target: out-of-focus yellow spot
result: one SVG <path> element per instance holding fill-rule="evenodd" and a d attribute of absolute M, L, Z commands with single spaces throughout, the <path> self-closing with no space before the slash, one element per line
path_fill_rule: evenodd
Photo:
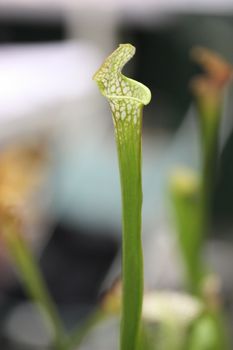
<path fill-rule="evenodd" d="M 39 146 L 22 146 L 14 145 L 7 148 L 0 153 L 0 206 L 8 205 L 11 206 L 17 206 L 23 203 L 40 181 L 42 173 L 42 168 L 45 158 L 44 149 Z"/>
<path fill-rule="evenodd" d="M 104 295 L 102 299 L 101 306 L 103 311 L 108 314 L 119 314 L 121 309 L 122 293 L 122 284 L 120 280 L 117 280 L 113 285 Z"/>
<path fill-rule="evenodd" d="M 176 193 L 180 195 L 186 195 L 184 196 L 192 195 L 197 193 L 199 189 L 199 181 L 198 177 L 196 173 L 190 169 L 186 168 L 180 168 L 175 170 L 171 176 L 170 181 L 171 189 Z"/>

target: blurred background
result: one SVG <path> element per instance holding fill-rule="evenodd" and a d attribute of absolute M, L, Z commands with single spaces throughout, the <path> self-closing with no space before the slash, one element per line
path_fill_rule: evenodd
<path fill-rule="evenodd" d="M 166 0 L 126 0 L 122 1 L 66 0 L 0 0 L 0 178 L 15 185 L 16 191 L 21 190 L 21 179 L 39 177 L 37 185 L 30 193 L 30 199 L 20 192 L 24 208 L 24 218 L 27 224 L 26 237 L 38 258 L 47 283 L 68 327 L 89 313 L 97 301 L 102 291 L 111 284 L 120 273 L 121 218 L 120 189 L 112 122 L 107 102 L 101 97 L 92 77 L 106 56 L 121 43 L 129 42 L 136 46 L 136 55 L 125 70 L 126 74 L 148 86 L 152 92 L 152 102 L 144 109 L 143 152 L 144 199 L 143 214 L 143 237 L 145 253 L 145 288 L 180 288 L 182 281 L 179 262 L 174 243 L 167 186 L 170 173 L 175 167 L 184 166 L 199 170 L 200 164 L 199 136 L 195 110 L 189 90 L 189 80 L 199 69 L 190 61 L 189 50 L 195 45 L 202 45 L 223 55 L 229 62 L 233 63 L 233 4 L 231 0 L 204 0 L 200 1 Z M 221 131 L 219 173 L 215 191 L 211 233 L 205 249 L 206 258 L 212 268 L 220 274 L 231 315 L 233 289 L 231 274 L 233 263 L 232 237 L 233 215 L 233 136 L 232 132 L 233 116 L 232 89 L 229 88 Z M 49 336 L 40 328 L 11 265 L 3 244 L 0 251 L 0 327 L 1 349 L 26 349 L 36 343 L 38 349 L 45 349 Z"/>

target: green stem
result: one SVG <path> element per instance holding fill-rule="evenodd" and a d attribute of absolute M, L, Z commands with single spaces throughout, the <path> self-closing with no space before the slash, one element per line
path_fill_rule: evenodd
<path fill-rule="evenodd" d="M 122 197 L 122 215 L 123 231 L 122 262 L 122 277 L 123 291 L 122 310 L 121 333 L 121 350 L 136 350 L 137 346 L 140 329 L 140 324 L 143 295 L 143 260 L 141 236 L 141 219 L 142 197 L 141 168 L 141 115 L 137 117 L 138 124 L 129 123 L 127 127 L 124 125 L 125 121 L 120 120 L 116 121 L 116 140 L 118 151 Z"/>
<path fill-rule="evenodd" d="M 8 249 L 14 261 L 26 291 L 31 298 L 45 311 L 54 331 L 54 349 L 65 350 L 63 344 L 65 337 L 65 333 L 63 325 L 55 305 L 52 300 L 44 281 L 43 277 L 36 261 L 20 232 L 17 223 L 13 220 L 6 220 L 1 227 Z"/>

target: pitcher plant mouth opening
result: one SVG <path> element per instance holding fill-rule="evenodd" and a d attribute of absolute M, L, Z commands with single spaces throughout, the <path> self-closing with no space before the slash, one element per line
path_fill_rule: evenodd
<path fill-rule="evenodd" d="M 146 105 L 150 102 L 151 98 L 151 93 L 149 89 L 144 85 L 138 82 L 123 75 L 121 71 L 125 65 L 134 55 L 136 51 L 135 47 L 130 44 L 121 44 L 104 62 L 99 69 L 94 75 L 93 78 L 97 83 L 100 90 L 103 95 L 111 101 L 115 99 L 120 100 L 122 99 L 127 100 L 131 100 L 139 103 L 140 104 Z"/>

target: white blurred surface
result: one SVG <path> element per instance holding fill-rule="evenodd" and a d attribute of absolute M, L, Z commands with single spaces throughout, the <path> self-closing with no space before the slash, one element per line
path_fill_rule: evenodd
<path fill-rule="evenodd" d="M 81 0 L 77 1 L 73 0 L 49 0 L 51 1 L 43 0 L 2 0 L 0 5 L 14 6 L 18 6 L 41 7 L 50 8 L 54 6 L 57 8 L 58 5 L 60 8 L 77 7 L 85 7 L 89 6 L 115 8 L 127 8 L 131 6 L 132 10 L 139 8 L 143 8 L 148 7 L 159 10 L 163 9 L 172 10 L 192 9 L 201 10 L 205 9 L 213 11 L 214 10 L 218 10 L 223 11 L 227 9 L 233 8 L 233 4 L 232 0 L 223 0 L 221 1 L 215 0 L 155 0 L 157 1 L 151 0 L 142 1 L 140 0 L 120 0 L 116 1 L 112 0 Z"/>
<path fill-rule="evenodd" d="M 27 46 L 22 45 L 8 46 L 2 46 L 0 50 L 0 122 L 1 124 L 10 120 L 20 119 L 27 114 L 31 113 L 38 110 L 38 108 L 49 107 L 55 104 L 78 98 L 82 98 L 92 91 L 95 87 L 92 81 L 92 75 L 99 63 L 97 58 L 98 54 L 96 50 L 84 43 L 67 42 L 55 44 L 40 44 Z"/>
<path fill-rule="evenodd" d="M 5 327 L 4 331 L 7 338 L 11 343 L 11 345 L 15 345 L 16 347 L 21 349 L 30 347 L 38 349 L 49 349 L 49 345 L 52 343 L 53 335 L 53 331 L 50 326 L 49 322 L 45 322 L 46 318 L 42 316 L 42 310 L 37 306 L 28 302 L 26 302 L 19 305 L 11 312 L 6 321 Z"/>

